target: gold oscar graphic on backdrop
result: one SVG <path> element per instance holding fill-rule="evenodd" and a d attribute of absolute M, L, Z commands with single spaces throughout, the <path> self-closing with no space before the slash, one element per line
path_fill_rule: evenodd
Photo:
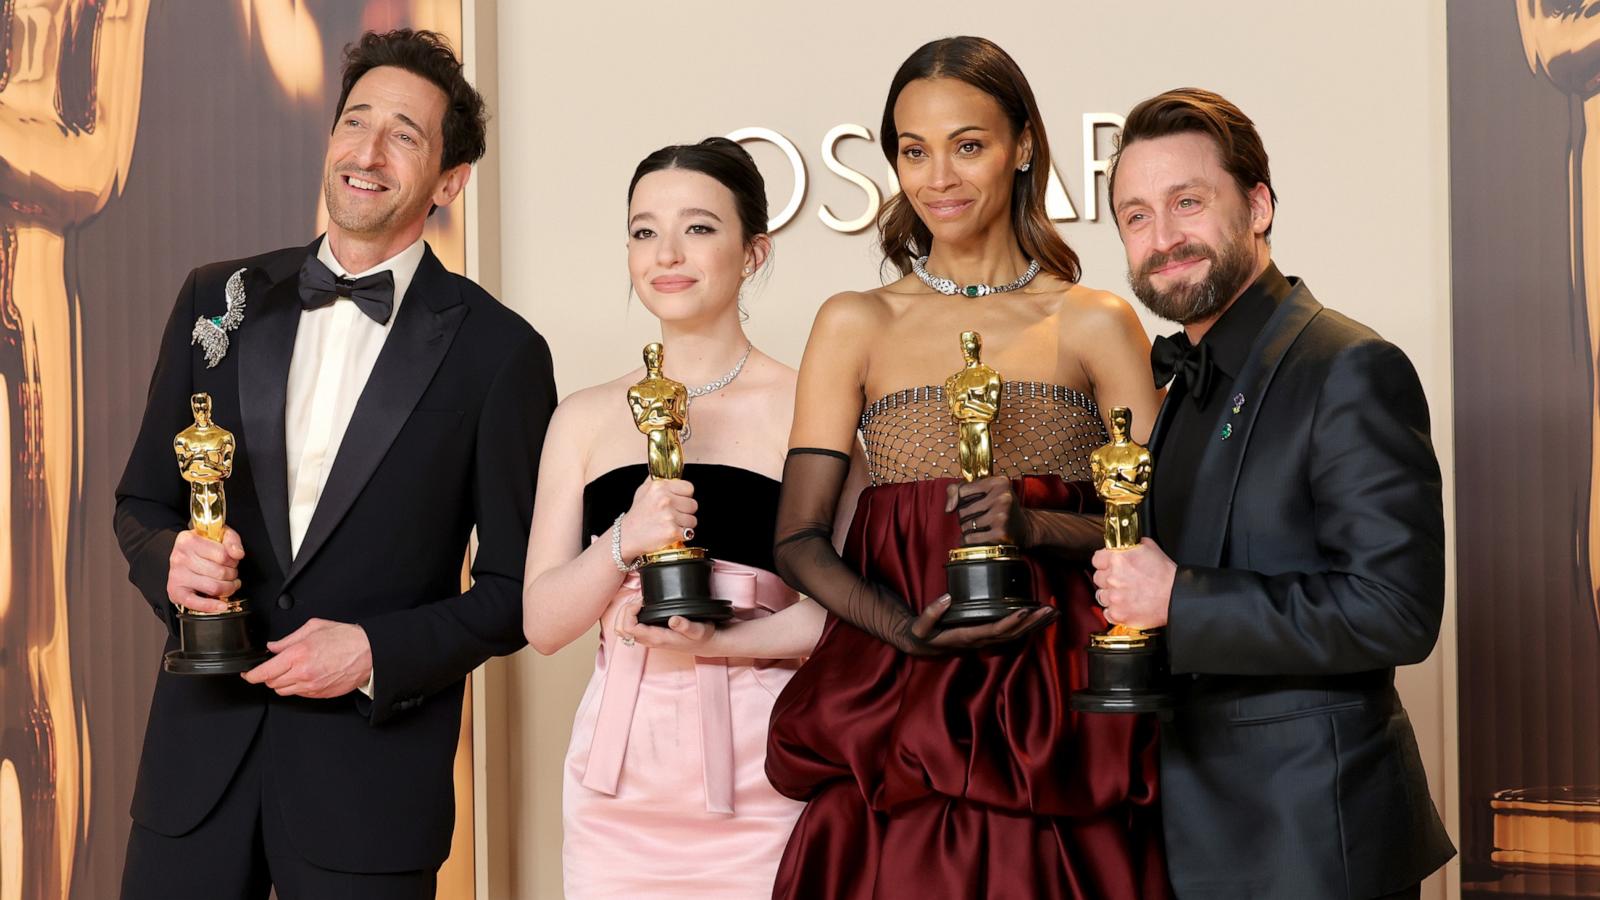
<path fill-rule="evenodd" d="M 1569 151 L 1571 258 L 1574 295 L 1585 307 L 1590 361 L 1600 354 L 1600 196 L 1594 196 L 1600 189 L 1600 14 L 1600 3 L 1581 4 L 1568 0 L 1517 0 L 1516 5 L 1525 56 L 1534 73 L 1544 75 L 1559 89 L 1577 99 Z M 1591 590 L 1596 616 L 1600 615 L 1600 536 L 1600 366 L 1592 366 L 1594 392 L 1590 411 L 1591 445 L 1591 473 L 1586 540 Z"/>
<path fill-rule="evenodd" d="M 1542 75 L 1575 100 L 1569 149 L 1570 246 L 1573 295 L 1586 317 L 1591 378 L 1590 421 L 1590 482 L 1585 521 L 1588 534 L 1578 536 L 1580 544 L 1587 547 L 1589 598 L 1600 621 L 1600 616 L 1600 484 L 1600 367 L 1594 364 L 1600 348 L 1600 196 L 1600 72 L 1600 5 L 1562 0 L 1517 0 L 1515 4 L 1526 61 L 1535 75 Z M 1489 858 L 1498 867 L 1535 873 L 1600 872 L 1600 786 L 1565 786 L 1501 789 L 1489 801 L 1493 816 L 1493 849 Z"/>
<path fill-rule="evenodd" d="M 688 546 L 682 540 L 646 554 L 639 572 L 644 601 L 638 617 L 643 624 L 665 625 L 673 615 L 696 621 L 723 622 L 732 616 L 732 602 L 713 598 L 711 582 L 712 564 L 705 549 Z M 660 343 L 650 343 L 643 349 L 646 377 L 628 390 L 627 401 L 638 430 L 646 436 L 647 465 L 651 479 L 682 479 L 684 462 L 680 435 L 688 424 L 688 394 L 686 386 L 663 375 L 664 349 Z"/>
<path fill-rule="evenodd" d="M 226 499 L 224 482 L 232 473 L 236 444 L 234 435 L 212 421 L 212 400 L 208 393 L 196 393 L 190 399 L 193 424 L 174 437 L 174 449 L 182 478 L 190 484 L 190 529 L 200 537 L 221 543 L 226 530 Z M 164 667 L 175 674 L 204 675 L 244 673 L 272 655 L 252 641 L 245 599 L 229 596 L 225 612 L 209 613 L 178 608 L 180 647 L 165 654 Z"/>
<path fill-rule="evenodd" d="M 68 535 L 84 527 L 72 521 L 74 498 L 82 483 L 82 355 L 80 298 L 68 287 L 68 234 L 84 226 L 104 209 L 127 177 L 139 114 L 148 0 L 0 3 L 0 255 L 0 650 L 8 660 L 0 680 L 0 898 L 65 898 L 85 834 L 89 788 L 87 730 L 83 701 L 74 691 L 68 628 Z"/>
<path fill-rule="evenodd" d="M 951 548 L 945 568 L 951 605 L 939 621 L 942 628 L 977 625 L 997 621 L 1017 612 L 1036 607 L 1029 565 L 1018 548 L 1008 544 L 978 544 Z M 982 338 L 976 331 L 965 331 L 960 334 L 960 346 L 964 361 L 963 368 L 949 377 L 944 384 L 944 396 L 957 426 L 957 451 L 962 480 L 968 483 L 993 475 L 993 441 L 991 429 L 999 414 L 1004 381 L 999 372 L 981 361 Z"/>
<path fill-rule="evenodd" d="M 1154 711 L 1171 705 L 1167 692 L 1168 666 L 1163 636 L 1159 630 L 1144 630 L 1114 623 L 1107 631 L 1091 635 L 1088 651 L 1088 687 L 1071 695 L 1071 707 L 1078 712 L 1123 713 Z M 1104 542 L 1107 549 L 1118 551 L 1137 547 L 1144 538 L 1140 508 L 1149 489 L 1153 468 L 1150 451 L 1130 438 L 1131 411 L 1123 406 L 1111 410 L 1111 441 L 1094 452 L 1090 457 L 1091 473 L 1097 492 L 1105 506 Z"/>

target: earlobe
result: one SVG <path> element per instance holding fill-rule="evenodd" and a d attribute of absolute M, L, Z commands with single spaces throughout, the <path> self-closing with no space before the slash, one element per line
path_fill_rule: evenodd
<path fill-rule="evenodd" d="M 439 184 L 432 199 L 435 206 L 448 206 L 464 189 L 470 178 L 471 172 L 471 165 L 463 164 L 447 172 Z"/>

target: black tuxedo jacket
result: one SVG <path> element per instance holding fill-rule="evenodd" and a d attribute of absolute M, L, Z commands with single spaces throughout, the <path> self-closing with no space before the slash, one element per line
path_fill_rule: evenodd
<path fill-rule="evenodd" d="M 1394 666 L 1424 661 L 1437 641 L 1444 598 L 1444 532 L 1440 472 L 1430 441 L 1427 403 L 1415 370 L 1400 350 L 1360 324 L 1321 306 L 1298 281 L 1258 336 L 1234 388 L 1247 399 L 1236 414 L 1225 404 L 1204 451 L 1181 533 L 1151 535 L 1178 564 L 1167 633 L 1174 676 L 1187 697 L 1162 734 L 1162 804 L 1171 879 L 1180 898 L 1370 898 L 1409 887 L 1443 864 L 1454 852 L 1432 803 L 1411 724 L 1393 687 Z M 1158 450 L 1172 407 L 1188 398 L 1168 395 L 1151 440 Z"/>
<path fill-rule="evenodd" d="M 188 518 L 188 486 L 179 475 L 171 439 L 192 422 L 188 397 L 203 390 L 212 396 L 215 421 L 238 438 L 234 473 L 226 483 L 228 524 L 240 533 L 246 553 L 239 574 L 260 639 L 281 639 L 312 617 L 359 624 L 370 638 L 376 693 L 321 700 L 286 698 L 234 676 L 158 675 L 131 812 L 137 822 L 162 834 L 178 836 L 198 826 L 217 802 L 253 741 L 262 741 L 267 783 L 302 856 L 321 867 L 357 873 L 435 868 L 448 854 L 453 822 L 452 763 L 459 734 L 464 677 L 484 660 L 522 647 L 520 592 L 539 452 L 556 396 L 547 344 L 528 324 L 472 282 L 446 271 L 430 250 L 424 255 L 356 407 L 299 552 L 290 559 L 285 431 L 286 382 L 300 314 L 298 270 L 315 245 L 202 267 L 190 274 L 166 328 L 139 433 L 117 492 L 116 530 L 134 584 L 174 636 L 174 609 L 165 592 L 171 547 Z M 223 314 L 225 281 L 239 268 L 248 268 L 246 313 L 221 363 L 211 369 L 189 336 L 197 317 Z M 474 525 L 479 537 L 470 590 L 460 591 L 462 561 Z"/>

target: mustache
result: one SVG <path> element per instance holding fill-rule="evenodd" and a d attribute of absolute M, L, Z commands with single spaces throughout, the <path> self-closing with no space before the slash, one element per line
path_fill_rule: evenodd
<path fill-rule="evenodd" d="M 380 174 L 352 166 L 338 166 L 334 171 L 335 176 L 344 176 L 349 175 L 390 188 L 395 186 L 386 178 Z"/>
<path fill-rule="evenodd" d="M 1197 259 L 1207 259 L 1214 263 L 1217 261 L 1215 252 L 1205 245 L 1191 242 L 1182 245 L 1167 252 L 1155 252 L 1146 259 L 1139 273 L 1143 277 L 1147 277 L 1155 271 L 1171 264 Z"/>

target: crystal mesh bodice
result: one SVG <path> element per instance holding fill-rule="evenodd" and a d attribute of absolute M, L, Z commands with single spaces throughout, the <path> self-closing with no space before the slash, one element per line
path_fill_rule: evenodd
<path fill-rule="evenodd" d="M 1089 480 L 1089 454 L 1109 440 L 1094 400 L 1077 390 L 1045 382 L 1007 382 L 1003 385 L 1000 411 L 991 428 L 995 474 L 1010 476 L 1054 474 L 1068 481 Z M 871 485 L 876 485 L 961 476 L 957 455 L 957 426 L 946 404 L 942 385 L 899 390 L 869 404 L 859 419 Z"/>

